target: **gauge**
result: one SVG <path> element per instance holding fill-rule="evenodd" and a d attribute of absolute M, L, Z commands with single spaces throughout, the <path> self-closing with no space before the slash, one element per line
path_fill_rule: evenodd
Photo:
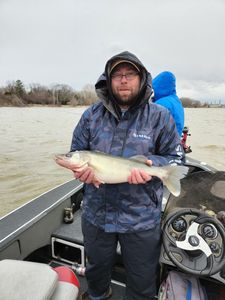
<path fill-rule="evenodd" d="M 211 224 L 207 224 L 203 225 L 202 229 L 202 233 L 204 236 L 204 237 L 212 239 L 216 237 L 217 235 L 217 230 L 215 226 Z"/>
<path fill-rule="evenodd" d="M 184 218 L 180 217 L 176 219 L 172 222 L 172 226 L 174 230 L 178 232 L 182 232 L 186 230 L 187 228 L 187 223 Z"/>
<path fill-rule="evenodd" d="M 213 242 L 209 244 L 209 246 L 212 252 L 217 253 L 221 252 L 220 251 L 220 247 L 218 243 L 214 242 Z"/>
<path fill-rule="evenodd" d="M 177 232 L 176 234 L 173 230 L 171 233 L 170 231 L 170 235 L 176 240 L 178 240 L 178 237 Z"/>

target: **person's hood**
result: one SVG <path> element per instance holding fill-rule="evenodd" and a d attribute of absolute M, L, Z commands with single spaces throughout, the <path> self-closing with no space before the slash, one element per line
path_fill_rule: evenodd
<path fill-rule="evenodd" d="M 98 80 L 95 86 L 96 92 L 98 96 L 101 100 L 106 108 L 118 119 L 119 119 L 121 115 L 121 111 L 112 92 L 111 86 L 111 82 L 109 74 L 112 66 L 116 61 L 120 60 L 124 60 L 129 61 L 134 64 L 139 68 L 140 72 L 141 80 L 141 84 L 139 93 L 135 102 L 129 109 L 130 110 L 136 109 L 138 107 L 147 103 L 149 99 L 152 94 L 152 80 L 151 75 L 146 69 L 140 60 L 133 54 L 127 51 L 125 51 L 114 56 L 108 60 L 105 66 L 105 70 Z"/>
<path fill-rule="evenodd" d="M 173 73 L 172 73 L 168 71 L 165 71 L 159 74 L 153 79 L 152 84 L 154 92 L 154 96 L 153 101 L 156 101 L 161 98 L 164 97 L 174 94 L 176 94 L 176 79 Z"/>

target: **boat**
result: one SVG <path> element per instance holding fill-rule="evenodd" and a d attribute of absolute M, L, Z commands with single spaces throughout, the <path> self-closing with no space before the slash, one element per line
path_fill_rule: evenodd
<path fill-rule="evenodd" d="M 86 259 L 81 228 L 81 222 L 83 190 L 83 184 L 75 178 L 46 192 L 4 216 L 0 220 L 0 299 L 8 300 L 45 299 L 87 299 L 87 286 L 85 274 Z M 206 287 L 210 286 L 213 293 L 212 299 L 218 299 L 216 293 L 225 286 L 225 222 L 223 225 L 223 208 L 225 211 L 225 172 L 219 171 L 207 164 L 187 157 L 185 165 L 189 167 L 188 175 L 181 182 L 181 193 L 179 197 L 174 196 L 164 187 L 162 214 L 163 241 L 160 257 L 159 286 L 169 271 L 174 269 L 198 276 Z M 67 272 L 72 271 L 76 278 L 69 279 L 69 283 L 78 280 L 77 291 L 71 297 L 54 298 L 54 291 L 59 283 L 55 283 L 55 288 L 48 292 L 48 296 L 44 298 L 38 293 L 44 289 L 42 280 L 49 276 L 38 269 L 46 266 L 48 272 L 60 268 L 68 280 Z M 118 244 L 117 259 L 112 272 L 112 287 L 113 293 L 110 299 L 115 300 L 123 299 L 126 283 L 126 275 L 120 253 L 120 249 Z M 21 288 L 29 296 L 19 298 Z M 4 291 L 15 289 L 9 298 Z M 12 274 L 14 280 L 9 280 Z M 15 281 L 19 279 L 19 284 Z"/>

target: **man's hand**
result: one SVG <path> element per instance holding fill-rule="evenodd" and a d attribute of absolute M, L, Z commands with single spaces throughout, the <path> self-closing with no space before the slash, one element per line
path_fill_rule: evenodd
<path fill-rule="evenodd" d="M 75 178 L 80 180 L 82 182 L 89 184 L 93 183 L 95 187 L 99 188 L 99 185 L 102 183 L 95 178 L 93 169 L 90 166 L 89 168 L 86 164 L 86 167 L 81 170 L 77 170 L 75 169 L 73 170 Z"/>
<path fill-rule="evenodd" d="M 95 185 L 95 187 L 99 188 L 99 186 L 101 183 L 94 177 L 94 173 L 92 168 L 88 167 L 88 164 L 85 164 L 79 167 L 78 167 L 75 165 L 74 165 L 68 161 L 63 160 L 58 158 L 56 158 L 55 161 L 60 165 L 64 167 L 73 171 L 74 175 L 75 178 L 80 180 L 80 181 L 88 184 L 92 184 L 91 183 Z"/>
<path fill-rule="evenodd" d="M 128 182 L 131 184 L 144 184 L 152 178 L 148 173 L 142 170 L 137 169 L 133 169 L 131 172 L 131 174 L 128 178 Z M 149 166 L 153 165 L 152 164 L 152 161 L 147 159 L 145 163 Z"/>

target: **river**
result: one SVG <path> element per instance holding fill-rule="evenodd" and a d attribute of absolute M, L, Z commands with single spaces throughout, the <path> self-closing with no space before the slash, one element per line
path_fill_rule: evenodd
<path fill-rule="evenodd" d="M 72 173 L 65 169 L 58 166 L 54 161 L 54 155 L 58 153 L 66 153 L 69 149 L 73 130 L 79 119 L 82 113 L 87 108 L 83 107 L 74 108 L 68 107 L 27 107 L 23 108 L 11 107 L 0 107 L 0 199 L 0 217 L 42 193 L 64 182 L 73 178 Z M 191 135 L 188 139 L 188 144 L 191 145 L 193 151 L 189 156 L 206 162 L 220 170 L 225 170 L 225 109 L 213 108 L 190 108 L 185 110 L 185 123 L 189 128 Z"/>

